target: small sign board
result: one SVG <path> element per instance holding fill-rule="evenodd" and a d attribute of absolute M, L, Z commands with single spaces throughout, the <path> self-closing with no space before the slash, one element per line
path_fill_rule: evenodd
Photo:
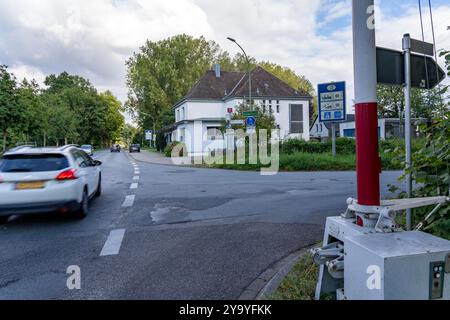
<path fill-rule="evenodd" d="M 258 115 L 258 111 L 245 111 L 247 112 L 243 112 L 243 116 L 246 117 L 257 117 Z"/>
<path fill-rule="evenodd" d="M 319 118 L 319 122 L 335 122 L 344 121 L 346 118 L 346 82 L 332 82 L 334 83 L 319 84 L 318 89 Z"/>
<path fill-rule="evenodd" d="M 230 123 L 232 125 L 244 125 L 245 123 L 245 121 L 243 120 L 231 120 Z"/>
<path fill-rule="evenodd" d="M 153 131 L 151 130 L 145 130 L 145 138 L 148 142 L 149 141 L 153 140 Z"/>
<path fill-rule="evenodd" d="M 381 84 L 397 86 L 402 86 L 405 82 L 405 65 L 403 52 L 390 49 L 377 47 L 377 82 Z M 445 78 L 445 73 L 432 57 L 415 54 L 411 54 L 411 83 L 412 87 L 421 89 L 434 88 Z"/>
<path fill-rule="evenodd" d="M 247 127 L 255 127 L 256 125 L 256 118 L 252 116 L 248 117 L 247 116 L 246 123 Z"/>
<path fill-rule="evenodd" d="M 411 38 L 410 41 L 410 47 L 412 52 L 414 52 L 425 55 L 432 56 L 434 55 L 434 46 L 433 44 L 414 39 Z"/>

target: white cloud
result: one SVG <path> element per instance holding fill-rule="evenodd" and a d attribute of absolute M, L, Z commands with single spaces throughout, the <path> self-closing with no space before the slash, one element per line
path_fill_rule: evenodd
<path fill-rule="evenodd" d="M 125 60 L 148 39 L 156 40 L 182 33 L 186 33 L 196 36 L 204 35 L 209 36 L 212 32 L 206 21 L 206 14 L 188 0 L 156 0 L 148 1 L 140 0 L 118 1 L 108 0 L 80 1 L 60 0 L 56 1 L 48 0 L 33 1 L 19 0 L 3 0 L 0 15 L 0 61 L 8 65 L 26 66 L 36 71 L 30 73 L 30 77 L 37 73 L 58 73 L 64 70 L 87 77 L 97 86 L 116 90 L 121 99 L 125 98 L 126 89 L 124 88 Z"/>
<path fill-rule="evenodd" d="M 90 0 L 3 0 L 0 15 L 0 63 L 9 64 L 17 75 L 33 77 L 42 82 L 44 74 L 66 71 L 87 77 L 101 90 L 110 89 L 124 101 L 126 97 L 125 76 L 125 60 L 148 39 L 155 41 L 181 33 L 197 36 L 202 35 L 219 43 L 226 50 L 235 53 L 240 50 L 226 39 L 227 35 L 236 38 L 244 47 L 248 54 L 260 60 L 272 61 L 292 68 L 312 81 L 316 85 L 321 82 L 346 80 L 348 84 L 350 103 L 353 96 L 352 42 L 350 25 L 334 28 L 331 34 L 318 33 L 321 28 L 332 25 L 351 14 L 351 1 L 271 0 L 233 0 L 223 1 L 201 0 Z M 377 1 L 383 10 L 378 24 L 377 37 L 378 45 L 400 49 L 402 35 L 408 31 L 413 37 L 420 38 L 418 11 L 414 4 L 385 9 L 383 2 Z M 450 5 L 442 5 L 434 10 L 437 40 L 440 48 L 450 48 L 450 33 L 447 29 Z M 425 19 L 427 40 L 430 41 L 429 20 Z M 391 17 L 392 11 L 396 11 L 396 17 Z"/>

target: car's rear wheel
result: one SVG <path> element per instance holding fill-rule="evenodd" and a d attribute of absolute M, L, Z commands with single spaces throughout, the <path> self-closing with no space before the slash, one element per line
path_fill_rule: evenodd
<path fill-rule="evenodd" d="M 97 190 L 95 194 L 95 197 L 100 197 L 102 192 L 102 186 L 101 181 L 102 179 L 100 174 L 98 182 Z"/>
<path fill-rule="evenodd" d="M 4 224 L 7 223 L 7 222 L 10 217 L 10 215 L 5 215 L 7 216 L 0 216 L 0 224 Z"/>
<path fill-rule="evenodd" d="M 84 189 L 81 203 L 79 208 L 74 214 L 75 218 L 82 219 L 88 216 L 88 205 L 89 199 L 87 189 Z"/>

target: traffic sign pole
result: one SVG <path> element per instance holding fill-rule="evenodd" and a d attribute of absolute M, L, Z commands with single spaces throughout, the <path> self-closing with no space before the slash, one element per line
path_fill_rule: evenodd
<path fill-rule="evenodd" d="M 375 26 L 370 24 L 372 12 L 368 9 L 374 7 L 374 0 L 353 0 L 352 8 L 353 12 L 353 21 L 352 26 L 353 30 L 354 70 L 356 125 L 357 161 L 357 182 L 358 204 L 366 206 L 380 206 L 380 176 L 381 166 L 378 149 L 378 129 L 377 106 L 377 67 L 375 33 Z"/>
<path fill-rule="evenodd" d="M 411 136 L 411 39 L 409 34 L 405 34 L 403 38 L 403 44 L 405 68 L 405 84 L 404 88 L 405 104 L 405 140 L 406 162 L 406 168 L 408 169 L 411 167 L 412 163 Z M 408 198 L 411 198 L 412 194 L 412 178 L 411 173 L 407 172 L 406 175 L 406 186 Z M 411 230 L 412 224 L 412 218 L 411 209 L 406 209 L 406 227 L 408 231 Z"/>
<path fill-rule="evenodd" d="M 336 125 L 334 122 L 331 124 L 332 128 L 332 156 L 335 157 L 336 157 Z"/>

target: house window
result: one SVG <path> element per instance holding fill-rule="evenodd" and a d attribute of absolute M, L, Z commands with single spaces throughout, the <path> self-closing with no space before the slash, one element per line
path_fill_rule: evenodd
<path fill-rule="evenodd" d="M 184 120 L 185 118 L 185 109 L 183 106 L 181 113 L 181 120 Z"/>
<path fill-rule="evenodd" d="M 176 111 L 176 122 L 180 121 L 180 111 L 178 108 Z"/>
<path fill-rule="evenodd" d="M 263 105 L 263 113 L 266 113 L 266 107 L 267 106 Z"/>
<path fill-rule="evenodd" d="M 298 134 L 303 133 L 303 105 L 299 104 L 291 104 L 290 107 L 290 133 L 293 134 Z"/>
<path fill-rule="evenodd" d="M 270 113 L 274 113 L 273 112 L 272 106 L 269 106 L 269 109 Z"/>
<path fill-rule="evenodd" d="M 207 140 L 210 141 L 220 140 L 221 133 L 220 129 L 222 129 L 219 127 L 208 127 L 207 130 Z"/>
<path fill-rule="evenodd" d="M 277 100 L 277 104 L 276 107 L 277 113 L 280 113 L 280 104 L 279 100 Z"/>
<path fill-rule="evenodd" d="M 180 142 L 184 142 L 185 136 L 185 129 L 180 129 Z"/>

